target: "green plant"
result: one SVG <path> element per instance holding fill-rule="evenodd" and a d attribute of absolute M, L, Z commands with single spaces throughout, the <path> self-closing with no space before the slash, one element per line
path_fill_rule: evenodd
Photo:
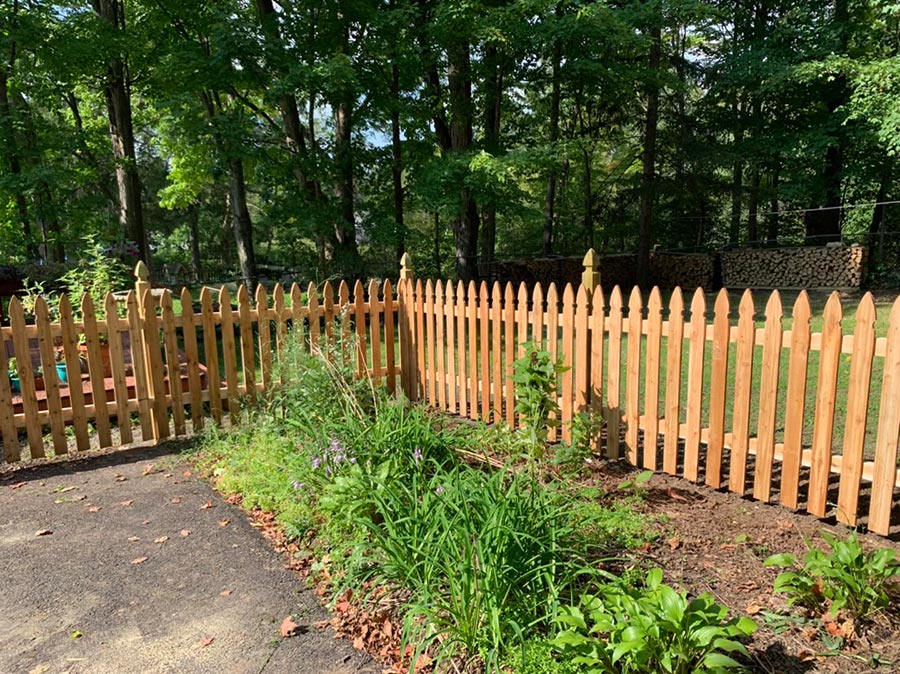
<path fill-rule="evenodd" d="M 726 621 L 728 611 L 706 594 L 689 601 L 686 594 L 662 583 L 662 570 L 654 569 L 648 573 L 645 588 L 637 589 L 611 584 L 603 587 L 599 596 L 584 595 L 579 605 L 562 608 L 556 621 L 565 627 L 552 642 L 563 654 L 588 674 L 669 674 L 720 673 L 743 668 L 730 654 L 748 654 L 739 640 L 752 634 L 757 628 L 756 622 L 746 617 Z"/>
<path fill-rule="evenodd" d="M 547 441 L 549 428 L 559 426 L 559 407 L 557 401 L 558 375 L 565 370 L 560 361 L 554 361 L 550 352 L 540 349 L 534 342 L 525 343 L 525 355 L 514 362 L 514 379 L 516 392 L 516 410 L 520 415 L 522 431 L 526 436 L 533 453 L 538 456 L 542 455 Z"/>
<path fill-rule="evenodd" d="M 579 674 L 580 668 L 571 662 L 560 660 L 551 643 L 545 639 L 525 641 L 519 648 L 513 649 L 503 662 L 503 670 L 518 674 Z"/>
<path fill-rule="evenodd" d="M 575 415 L 570 423 L 570 443 L 566 445 L 561 445 L 557 451 L 554 462 L 562 468 L 576 471 L 581 469 L 593 456 L 593 447 L 600 434 L 602 427 L 602 418 L 590 412 L 580 412 Z"/>
<path fill-rule="evenodd" d="M 900 560 L 896 560 L 896 551 L 887 547 L 865 552 L 854 530 L 845 541 L 824 531 L 822 535 L 830 548 L 828 552 L 811 547 L 800 564 L 794 555 L 784 553 L 771 556 L 765 561 L 766 565 L 793 569 L 779 574 L 774 585 L 774 592 L 787 594 L 789 602 L 817 610 L 828 604 L 832 616 L 844 609 L 855 618 L 864 619 L 889 605 L 900 576 Z"/>
<path fill-rule="evenodd" d="M 639 473 L 634 477 L 624 481 L 617 486 L 619 490 L 627 493 L 631 496 L 636 498 L 643 499 L 645 495 L 645 491 L 644 487 L 652 478 L 654 474 L 653 471 L 646 470 Z"/>
<path fill-rule="evenodd" d="M 381 580 L 400 584 L 413 592 L 405 627 L 405 639 L 422 647 L 436 646 L 439 660 L 461 656 L 476 657 L 495 672 L 504 653 L 523 638 L 548 627 L 560 600 L 572 596 L 578 578 L 597 574 L 573 544 L 578 534 L 573 510 L 579 506 L 557 499 L 533 475 L 526 473 L 511 475 L 503 470 L 490 475 L 463 465 L 446 470 L 414 473 L 409 481 L 395 482 L 390 489 L 371 489 L 373 516 L 359 519 L 359 525 L 368 529 L 379 563 L 371 572 Z"/>
<path fill-rule="evenodd" d="M 88 294 L 92 300 L 96 316 L 100 321 L 106 317 L 105 300 L 107 293 L 129 289 L 132 285 L 131 272 L 120 260 L 107 254 L 106 250 L 94 237 L 86 237 L 84 253 L 79 263 L 68 270 L 59 280 L 72 303 L 76 319 L 80 318 L 80 303 L 82 295 Z M 124 313 L 124 306 L 119 309 Z"/>
<path fill-rule="evenodd" d="M 8 359 L 7 370 L 10 377 L 17 378 L 18 376 L 18 366 L 16 357 L 12 357 Z"/>

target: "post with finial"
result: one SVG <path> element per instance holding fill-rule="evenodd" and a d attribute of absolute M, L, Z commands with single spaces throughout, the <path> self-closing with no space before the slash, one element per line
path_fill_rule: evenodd
<path fill-rule="evenodd" d="M 402 256 L 400 262 L 401 267 L 400 270 L 400 280 L 406 280 L 410 281 L 414 280 L 414 270 L 413 270 L 411 258 L 408 252 L 405 252 Z"/>
<path fill-rule="evenodd" d="M 582 284 L 585 288 L 589 301 L 593 297 L 593 293 L 596 287 L 600 285 L 600 258 L 594 249 L 590 247 L 583 260 L 584 270 L 582 276 Z"/>

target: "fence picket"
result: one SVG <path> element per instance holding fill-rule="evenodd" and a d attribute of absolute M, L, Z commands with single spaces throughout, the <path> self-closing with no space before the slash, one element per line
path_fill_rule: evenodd
<path fill-rule="evenodd" d="M 558 362 L 559 357 L 559 348 L 558 344 L 559 336 L 559 321 L 560 313 L 559 300 L 556 285 L 552 282 L 548 287 L 546 296 L 547 332 L 547 344 L 546 349 L 551 355 L 551 359 L 553 363 Z M 548 437 L 549 441 L 554 442 L 558 439 L 559 433 L 557 425 L 562 421 L 556 418 L 556 412 L 550 415 L 554 423 L 549 430 Z"/>
<path fill-rule="evenodd" d="M 12 400 L 12 390 L 10 378 L 4 374 L 8 371 L 8 362 L 6 346 L 2 331 L 0 331 L 0 435 L 3 439 L 4 457 L 7 463 L 17 462 L 21 460 L 21 450 L 14 418 Z M 65 340 L 66 332 L 63 326 L 63 339 Z M 76 381 L 80 381 L 80 371 Z M 73 401 L 73 417 L 75 411 Z M 77 449 L 85 449 L 80 445 Z"/>
<path fill-rule="evenodd" d="M 69 297 L 63 293 L 58 304 L 62 340 L 69 387 L 69 398 L 77 450 L 82 451 L 90 448 L 90 438 L 88 432 L 82 376 L 81 361 L 77 348 L 78 334 L 74 324 L 72 305 Z M 4 363 L 5 351 L 0 357 L 0 366 Z M 0 428 L 2 428 L 2 416 L 0 416 Z M 5 369 L 0 367 L 0 373 Z M 1 343 L 0 351 L 3 351 Z"/>
<path fill-rule="evenodd" d="M 421 316 L 425 322 L 425 346 L 427 393 L 426 401 L 430 405 L 437 405 L 437 399 L 435 348 L 435 323 L 434 286 L 430 278 L 425 284 L 424 312 Z"/>
<path fill-rule="evenodd" d="M 875 331 L 876 311 L 871 293 L 866 292 L 857 309 L 850 368 L 847 410 L 840 476 L 837 516 L 838 521 L 849 526 L 856 527 L 858 518 L 859 494 L 863 469 L 868 406 L 875 344 Z"/>
<path fill-rule="evenodd" d="M 88 356 L 88 366 L 94 410 L 94 416 L 100 449 L 112 447 L 110 420 L 107 404 L 108 400 L 106 392 L 104 366 L 101 353 L 100 340 L 94 304 L 89 294 L 85 293 L 82 298 L 81 310 Z"/>
<path fill-rule="evenodd" d="M 697 482 L 699 473 L 699 450 L 701 435 L 701 414 L 702 408 L 704 359 L 706 336 L 706 323 L 705 319 L 706 303 L 702 289 L 698 288 L 695 292 L 691 304 L 690 337 L 687 401 L 687 435 L 685 443 L 684 474 L 686 479 Z"/>
<path fill-rule="evenodd" d="M 561 375 L 561 389 L 562 395 L 561 410 L 561 437 L 563 442 L 571 443 L 571 424 L 573 417 L 573 405 L 575 354 L 574 349 L 575 309 L 575 294 L 571 284 L 566 284 L 563 292 L 562 315 L 562 335 L 560 348 L 563 367 L 563 371 Z"/>
<path fill-rule="evenodd" d="M 514 372 L 514 363 L 516 355 L 515 342 L 515 298 L 512 284 L 508 282 L 505 287 L 504 295 L 505 355 L 505 374 L 506 378 L 504 391 L 505 409 L 505 422 L 510 429 L 515 427 L 515 419 Z"/>
<path fill-rule="evenodd" d="M 255 351 L 253 335 L 253 328 L 251 318 L 250 296 L 246 286 L 242 283 L 237 293 L 241 361 L 243 384 L 247 402 L 251 406 L 255 406 L 257 401 L 256 372 Z"/>
<path fill-rule="evenodd" d="M 308 284 L 307 293 L 307 301 L 306 314 L 308 318 L 309 330 L 310 353 L 317 353 L 322 350 L 321 337 L 321 322 L 322 310 L 319 304 L 319 299 L 317 286 L 312 282 Z M 358 280 L 357 285 L 361 285 Z M 364 339 L 360 341 L 364 344 Z"/>
<path fill-rule="evenodd" d="M 401 370 L 401 389 L 403 393 L 411 402 L 415 402 L 415 385 L 414 380 L 415 360 L 412 354 L 412 343 L 414 331 L 414 323 L 412 315 L 413 305 L 411 294 L 411 283 L 409 279 L 401 278 L 398 284 L 397 292 L 398 300 L 398 330 Z"/>
<path fill-rule="evenodd" d="M 458 392 L 459 414 L 464 417 L 469 414 L 468 405 L 468 398 L 467 355 L 471 353 L 473 348 L 470 342 L 467 348 L 466 341 L 467 323 L 466 314 L 468 306 L 465 297 L 465 287 L 462 281 L 458 281 L 456 292 L 457 345 L 458 375 L 459 379 Z"/>
<path fill-rule="evenodd" d="M 457 361 L 455 347 L 455 342 L 457 331 L 455 321 L 456 296 L 453 284 L 448 280 L 445 287 L 445 310 L 443 318 L 445 322 L 445 339 L 447 371 L 446 369 L 447 380 L 446 384 L 448 399 L 447 410 L 453 414 L 463 414 L 458 408 L 458 385 L 456 369 Z"/>
<path fill-rule="evenodd" d="M 603 365 L 604 323 L 604 300 L 602 288 L 598 285 L 594 289 L 590 307 L 591 311 L 590 320 L 590 362 L 591 368 L 590 383 L 590 408 L 595 432 L 591 440 L 591 448 L 594 453 L 600 453 L 601 429 L 600 423 L 603 413 L 603 383 L 604 369 Z"/>
<path fill-rule="evenodd" d="M 721 487 L 721 478 L 725 428 L 725 413 L 730 325 L 729 318 L 730 308 L 727 290 L 721 289 L 717 296 L 714 307 L 713 338 L 712 346 L 709 415 L 709 435 L 706 458 L 705 483 L 715 489 Z"/>
<path fill-rule="evenodd" d="M 775 433 L 780 362 L 782 343 L 782 318 L 783 312 L 780 293 L 776 290 L 771 293 L 765 309 L 766 318 L 760 394 L 757 439 L 757 450 L 755 461 L 753 494 L 756 499 L 766 501 L 770 500 L 775 441 Z"/>
<path fill-rule="evenodd" d="M 842 308 L 838 292 L 833 292 L 827 301 L 823 316 L 822 341 L 819 363 L 819 374 L 818 378 L 810 476 L 808 488 L 807 510 L 816 516 L 824 517 L 827 505 L 828 486 L 831 470 L 833 432 L 838 374 L 842 340 Z"/>
<path fill-rule="evenodd" d="M 384 374 L 382 363 L 381 344 L 381 322 L 382 304 L 379 297 L 379 291 L 378 284 L 373 278 L 368 285 L 368 305 L 372 368 L 372 376 L 376 382 L 380 382 Z M 385 297 L 385 303 L 389 303 L 391 298 Z"/>
<path fill-rule="evenodd" d="M 479 387 L 481 398 L 481 420 L 487 423 L 490 419 L 491 404 L 490 369 L 490 327 L 489 290 L 486 282 L 482 281 L 479 288 L 478 313 L 479 337 L 478 350 L 480 358 Z"/>
<path fill-rule="evenodd" d="M 580 284 L 576 296 L 575 323 L 575 354 L 574 358 L 575 376 L 575 406 L 572 414 L 587 414 L 588 406 L 590 392 L 591 358 L 589 328 L 589 302 L 587 288 Z"/>
<path fill-rule="evenodd" d="M 138 406 L 142 441 L 146 442 L 152 439 L 152 416 L 148 374 L 143 342 L 143 322 L 141 317 L 140 302 L 136 291 L 129 291 L 126 301 L 127 311 L 127 316 L 130 338 L 130 348 L 135 384 L 135 394 L 138 402 Z"/>
<path fill-rule="evenodd" d="M 67 454 L 67 443 L 62 412 L 62 405 L 59 382 L 53 350 L 54 346 L 51 338 L 49 311 L 46 301 L 43 297 L 39 297 L 34 305 L 35 323 L 38 333 L 38 343 L 44 382 L 48 415 L 50 419 L 51 435 L 55 455 Z"/>
<path fill-rule="evenodd" d="M 340 350 L 342 363 L 347 366 L 354 355 L 356 349 L 352 347 L 351 333 L 352 335 L 350 314 L 352 309 L 349 298 L 349 286 L 345 281 L 341 281 L 338 292 L 339 313 L 341 318 L 340 332 L 341 346 Z"/>
<path fill-rule="evenodd" d="M 890 531 L 892 502 L 895 488 L 897 472 L 898 444 L 900 440 L 900 296 L 894 302 L 890 314 L 879 415 L 868 526 L 869 530 L 882 535 L 888 535 Z"/>
<path fill-rule="evenodd" d="M 732 447 L 730 456 L 729 489 L 734 493 L 743 494 L 746 488 L 746 470 L 749 451 L 751 394 L 753 371 L 755 332 L 755 324 L 754 320 L 755 308 L 752 292 L 748 289 L 743 293 L 739 307 L 739 315 L 737 333 L 737 344 L 732 433 Z"/>
<path fill-rule="evenodd" d="M 234 331 L 234 320 L 230 294 L 227 287 L 223 286 L 220 291 L 219 296 L 224 372 L 230 422 L 235 425 L 240 422 L 240 406 L 238 381 L 236 347 Z"/>
<path fill-rule="evenodd" d="M 503 417 L 502 397 L 503 377 L 502 354 L 502 295 L 499 283 L 494 282 L 492 290 L 490 311 L 491 333 L 491 351 L 492 355 L 491 364 L 491 370 L 493 398 L 493 423 L 498 424 Z"/>
<path fill-rule="evenodd" d="M 165 371 L 167 376 L 169 393 L 171 400 L 175 436 L 186 434 L 183 394 L 181 378 L 181 367 L 171 292 L 167 288 L 163 293 L 160 304 L 162 312 L 162 327 L 164 339 L 165 355 Z"/>
<path fill-rule="evenodd" d="M 334 308 L 334 291 L 330 281 L 326 281 L 323 286 L 322 293 L 322 308 L 324 328 L 324 341 L 328 348 L 329 355 L 335 343 L 334 326 L 335 311 Z"/>
<path fill-rule="evenodd" d="M 626 430 L 625 440 L 626 448 L 626 456 L 631 465 L 638 465 L 638 436 L 640 424 L 640 386 L 641 364 L 642 323 L 643 304 L 640 290 L 636 285 L 630 294 L 628 310 L 628 336 L 626 370 L 626 395 L 625 408 Z"/>
<path fill-rule="evenodd" d="M 267 292 L 263 286 L 259 284 L 256 291 L 255 298 L 257 317 L 258 341 L 259 358 L 263 390 L 267 391 L 271 388 L 273 364 L 271 336 L 271 317 Z"/>
<path fill-rule="evenodd" d="M 305 336 L 307 332 L 304 322 L 304 317 L 308 315 L 308 311 L 304 305 L 301 291 L 299 286 L 296 282 L 292 284 L 290 292 L 291 306 L 291 333 L 292 341 L 301 348 L 307 348 L 308 343 Z"/>
<path fill-rule="evenodd" d="M 800 470 L 802 462 L 802 439 L 807 388 L 808 360 L 810 345 L 810 322 L 811 314 L 808 296 L 805 290 L 798 295 L 793 308 L 792 317 L 789 370 L 785 406 L 784 444 L 781 470 L 780 503 L 793 509 L 797 507 Z"/>
<path fill-rule="evenodd" d="M 181 309 L 182 328 L 188 379 L 188 386 L 190 394 L 190 411 L 193 431 L 201 429 L 203 425 L 202 385 L 196 328 L 196 319 L 193 306 L 193 300 L 187 288 L 182 288 L 181 295 Z"/>
<path fill-rule="evenodd" d="M 543 291 L 540 283 L 536 283 L 533 290 L 532 297 L 532 324 L 531 341 L 540 349 L 546 348 L 547 341 L 544 336 L 544 329 L 545 323 L 544 319 L 546 310 Z M 519 357 L 525 356 L 525 344 L 528 340 L 528 316 L 527 299 L 524 307 L 519 307 L 519 316 L 524 319 L 525 326 L 519 325 L 520 344 Z M 523 288 L 520 288 L 520 299 L 523 294 L 522 292 Z"/>
<path fill-rule="evenodd" d="M 620 457 L 620 428 L 622 413 L 620 406 L 621 353 L 622 349 L 623 313 L 623 304 L 620 286 L 614 286 L 610 298 L 609 306 L 608 329 L 609 336 L 608 343 L 607 380 L 607 416 L 606 420 L 607 430 L 607 459 L 616 459 Z"/>
<path fill-rule="evenodd" d="M 275 329 L 276 353 L 280 356 L 286 347 L 287 339 L 287 323 L 285 313 L 284 289 L 281 283 L 276 283 L 273 292 L 273 302 Z M 285 373 L 281 369 L 282 378 Z"/>
<path fill-rule="evenodd" d="M 200 297 L 201 305 L 201 316 L 204 350 L 204 358 L 206 362 L 209 391 L 210 412 L 216 425 L 221 425 L 222 417 L 221 385 L 219 365 L 218 346 L 212 296 L 208 288 L 204 287 L 201 291 Z"/>
<path fill-rule="evenodd" d="M 41 425 L 38 418 L 38 406 L 34 376 L 31 359 L 29 339 L 26 334 L 24 310 L 18 298 L 14 296 L 10 301 L 8 310 L 15 354 L 25 423 L 31 458 L 41 458 L 45 456 L 43 442 Z"/>
<path fill-rule="evenodd" d="M 653 287 L 648 300 L 648 316 L 647 361 L 645 376 L 645 427 L 643 441 L 643 467 L 648 470 L 656 470 L 658 466 L 657 448 L 659 431 L 660 366 L 662 327 L 662 301 L 660 292 L 658 287 Z"/>
<path fill-rule="evenodd" d="M 130 413 L 128 407 L 128 393 L 122 336 L 122 322 L 118 315 L 118 304 L 112 293 L 107 293 L 104 303 L 107 323 L 110 360 L 110 367 L 113 383 L 116 408 L 116 415 L 120 436 L 120 443 L 127 444 L 133 443 L 133 432 Z"/>
<path fill-rule="evenodd" d="M 445 310 L 444 303 L 443 282 L 439 279 L 435 286 L 434 320 L 435 328 L 435 347 L 437 400 L 436 404 L 443 410 L 447 410 L 446 378 L 445 359 L 446 354 L 444 333 L 445 319 Z"/>
<path fill-rule="evenodd" d="M 415 333 L 416 337 L 414 343 L 415 353 L 411 355 L 411 362 L 414 355 L 417 364 L 416 379 L 418 387 L 417 400 L 425 399 L 426 395 L 426 389 L 427 385 L 426 376 L 426 351 L 424 311 L 425 305 L 425 300 L 423 286 L 421 280 L 416 280 L 415 287 L 415 310 L 414 315 Z"/>
<path fill-rule="evenodd" d="M 385 279 L 383 286 L 383 296 L 385 325 L 384 330 L 385 340 L 387 388 L 393 395 L 396 391 L 396 376 L 395 325 L 394 292 L 390 279 Z"/>
<path fill-rule="evenodd" d="M 670 298 L 669 304 L 666 376 L 664 443 L 663 471 L 673 475 L 677 474 L 681 411 L 681 393 L 684 316 L 684 303 L 681 289 L 676 287 Z"/>

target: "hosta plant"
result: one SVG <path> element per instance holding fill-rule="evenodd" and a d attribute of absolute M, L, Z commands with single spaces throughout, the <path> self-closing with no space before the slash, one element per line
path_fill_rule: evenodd
<path fill-rule="evenodd" d="M 822 536 L 830 547 L 830 552 L 814 548 L 808 550 L 801 564 L 793 554 L 775 554 L 766 560 L 766 565 L 789 568 L 776 578 L 774 592 L 787 594 L 789 603 L 817 609 L 829 606 L 834 617 L 843 609 L 857 619 L 865 619 L 888 606 L 900 580 L 900 563 L 894 549 L 884 548 L 866 552 L 854 531 L 845 541 L 823 531 Z"/>
<path fill-rule="evenodd" d="M 740 670 L 743 666 L 731 656 L 737 654 L 748 655 L 740 639 L 752 634 L 758 628 L 754 621 L 746 617 L 728 620 L 726 608 L 716 603 L 710 595 L 705 594 L 691 600 L 686 595 L 662 583 L 662 570 L 654 569 L 648 573 L 645 587 L 640 589 L 611 585 L 605 586 L 599 595 L 583 595 L 579 606 L 564 607 L 556 620 L 563 627 L 554 640 L 554 645 L 586 674 L 718 674 Z"/>

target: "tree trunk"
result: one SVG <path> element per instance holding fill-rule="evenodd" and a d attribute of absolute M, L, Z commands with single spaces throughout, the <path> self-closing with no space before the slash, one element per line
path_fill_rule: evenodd
<path fill-rule="evenodd" d="M 433 216 L 434 229 L 433 232 L 433 262 L 434 262 L 436 278 L 442 278 L 441 232 L 441 222 L 439 212 L 435 212 Z"/>
<path fill-rule="evenodd" d="M 405 254 L 406 243 L 406 235 L 404 219 L 404 192 L 402 180 L 402 172 L 403 168 L 400 117 L 400 98 L 399 69 L 396 61 L 392 63 L 391 82 L 391 94 L 392 98 L 391 115 L 391 133 L 393 204 L 396 247 L 396 263 L 399 270 L 401 257 Z"/>
<path fill-rule="evenodd" d="M 642 161 L 642 181 L 637 268 L 637 281 L 639 286 L 646 288 L 650 280 L 650 252 L 653 236 L 652 226 L 656 184 L 656 173 L 655 169 L 657 132 L 659 111 L 659 93 L 660 87 L 658 79 L 661 56 L 661 28 L 659 24 L 650 27 L 649 82 L 647 88 L 647 108 Z"/>
<path fill-rule="evenodd" d="M 335 113 L 335 156 L 338 169 L 335 193 L 337 198 L 340 210 L 339 220 L 335 225 L 335 241 L 333 262 L 339 274 L 348 278 L 359 276 L 361 269 L 356 237 L 354 203 L 354 168 L 352 144 L 352 135 L 354 92 L 348 87 L 344 87 L 334 107 Z M 349 26 L 345 23 L 343 29 L 343 39 L 340 49 L 341 53 L 346 53 L 349 49 Z"/>
<path fill-rule="evenodd" d="M 503 83 L 503 58 L 494 45 L 487 45 L 484 58 L 488 73 L 485 85 L 485 110 L 484 125 L 485 131 L 484 146 L 487 152 L 496 157 L 501 153 L 500 137 Z M 494 259 L 496 243 L 496 230 L 497 210 L 495 204 L 487 204 L 482 211 L 481 255 L 479 262 L 479 273 L 481 277 L 488 277 Z"/>
<path fill-rule="evenodd" d="M 188 209 L 188 221 L 189 225 L 192 265 L 192 273 L 196 282 L 200 282 L 202 274 L 202 263 L 200 245 L 199 225 L 200 207 L 200 203 L 194 202 Z"/>
<path fill-rule="evenodd" d="M 253 227 L 247 204 L 246 184 L 243 163 L 240 158 L 230 158 L 228 162 L 230 182 L 230 200 L 232 211 L 232 224 L 237 246 L 238 259 L 243 282 L 252 296 L 258 281 L 257 269 L 253 241 Z"/>
<path fill-rule="evenodd" d="M 144 224 L 141 197 L 141 182 L 137 166 L 131 104 L 130 86 L 127 65 L 122 57 L 114 57 L 108 65 L 104 90 L 109 118 L 109 132 L 116 164 L 116 174 L 119 197 L 119 219 L 125 237 L 136 244 L 141 259 L 151 267 L 151 259 Z M 92 0 L 94 12 L 116 30 L 125 30 L 124 6 L 121 0 Z"/>
<path fill-rule="evenodd" d="M 0 122 L 2 126 L 3 140 L 10 172 L 12 176 L 14 199 L 22 228 L 23 238 L 27 253 L 36 262 L 41 256 L 33 234 L 27 198 L 23 187 L 22 172 L 18 146 L 15 134 L 12 118 L 12 108 L 10 104 L 8 86 L 8 77 L 5 69 L 0 69 Z"/>
<path fill-rule="evenodd" d="M 755 166 L 751 169 L 750 188 L 748 198 L 748 241 L 752 244 L 757 244 L 759 239 L 758 222 L 758 214 L 759 196 L 761 180 L 761 174 L 759 168 Z"/>
<path fill-rule="evenodd" d="M 779 204 L 779 191 L 780 167 L 776 165 L 773 171 L 771 187 L 771 197 L 769 211 L 767 218 L 767 244 L 771 246 L 776 245 L 780 227 Z"/>
<path fill-rule="evenodd" d="M 551 64 L 551 91 L 549 133 L 549 142 L 553 157 L 548 178 L 544 214 L 544 223 L 542 245 L 542 252 L 544 256 L 550 256 L 553 252 L 554 223 L 556 215 L 557 179 L 556 153 L 559 136 L 560 100 L 561 96 L 560 72 L 561 60 L 561 43 L 558 38 L 554 42 Z"/>
<path fill-rule="evenodd" d="M 449 128 L 452 152 L 469 152 L 473 137 L 472 124 L 470 52 L 468 42 L 460 41 L 448 49 L 448 85 L 450 97 L 450 123 Z M 462 187 L 460 191 L 460 210 L 453 223 L 456 254 L 457 277 L 465 283 L 477 279 L 478 239 L 479 219 L 477 205 L 468 188 Z"/>

